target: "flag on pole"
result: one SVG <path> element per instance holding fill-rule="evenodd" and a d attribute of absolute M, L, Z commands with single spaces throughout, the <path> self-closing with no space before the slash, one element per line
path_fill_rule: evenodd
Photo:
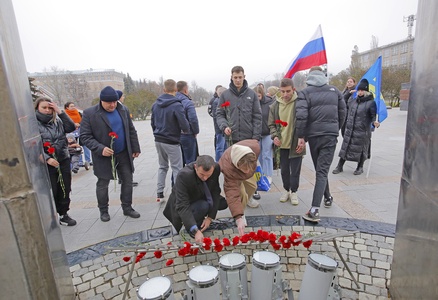
<path fill-rule="evenodd" d="M 303 48 L 299 54 L 289 64 L 286 70 L 285 78 L 292 78 L 296 72 L 308 69 L 314 66 L 322 65 L 327 63 L 326 51 L 324 41 L 322 34 L 321 25 L 319 25 L 316 31 L 310 40 Z"/>
<path fill-rule="evenodd" d="M 383 122 L 387 117 L 387 110 L 386 105 L 384 101 L 383 96 L 381 93 L 381 84 L 382 62 L 382 58 L 380 55 L 376 61 L 363 76 L 359 82 L 363 79 L 367 79 L 369 83 L 369 91 L 373 93 L 374 97 L 374 101 L 376 102 L 377 108 L 378 119 L 379 123 Z M 357 91 L 357 86 L 356 89 Z"/>

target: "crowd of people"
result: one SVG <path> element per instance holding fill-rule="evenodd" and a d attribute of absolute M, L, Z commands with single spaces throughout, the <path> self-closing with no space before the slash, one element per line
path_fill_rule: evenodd
<path fill-rule="evenodd" d="M 246 79 L 244 69 L 239 65 L 231 69 L 229 88 L 218 85 L 208 107 L 215 131 L 214 139 L 215 157 L 199 153 L 197 137 L 201 129 L 194 104 L 190 96 L 187 81 L 164 80 L 164 93 L 158 97 L 151 109 L 151 123 L 158 160 L 157 185 L 157 201 L 164 200 L 167 172 L 171 168 L 171 191 L 163 213 L 178 232 L 183 228 L 198 242 L 202 241 L 204 231 L 208 229 L 219 211 L 228 208 L 236 223 L 239 234 L 243 235 L 246 226 L 245 209 L 258 208 L 261 197 L 257 190 L 256 168 L 260 166 L 263 174 L 271 185 L 273 171 L 277 166 L 280 170 L 283 189 L 279 201 L 299 205 L 298 193 L 303 156 L 310 152 L 316 176 L 311 207 L 303 217 L 307 221 L 320 222 L 319 210 L 322 201 L 326 208 L 330 208 L 334 200 L 330 192 L 328 177 L 340 131 L 343 137 L 339 163 L 332 173 L 337 174 L 343 171 L 345 161 L 354 161 L 358 163 L 354 175 L 362 174 L 365 160 L 370 157 L 371 131 L 380 125 L 376 120 L 376 106 L 367 81 L 363 79 L 356 88 L 354 78 L 348 78 L 344 92 L 329 84 L 326 75 L 320 67 L 311 67 L 306 81 L 307 87 L 297 92 L 291 79 L 283 78 L 278 86 L 264 87 L 263 83 L 250 88 Z M 120 198 L 123 214 L 132 218 L 139 218 L 140 214 L 132 206 L 133 187 L 134 161 L 141 153 L 138 135 L 128 109 L 123 103 L 123 92 L 108 86 L 101 90 L 98 103 L 80 113 L 71 102 L 66 103 L 63 112 L 50 98 L 42 97 L 35 101 L 35 111 L 44 147 L 44 154 L 60 224 L 70 226 L 76 225 L 76 221 L 68 215 L 72 176 L 71 172 L 77 173 L 81 164 L 88 169 L 92 164 L 94 174 L 97 178 L 96 189 L 97 205 L 102 223 L 110 221 L 108 188 L 111 180 L 118 180 L 121 185 Z M 224 179 L 222 189 L 219 180 L 221 173 Z"/>

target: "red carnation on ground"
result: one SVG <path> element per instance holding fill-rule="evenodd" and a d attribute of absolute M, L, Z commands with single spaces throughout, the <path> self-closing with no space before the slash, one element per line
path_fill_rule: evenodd
<path fill-rule="evenodd" d="M 160 259 L 162 256 L 162 251 L 156 251 L 155 250 L 154 255 L 157 259 Z"/>
<path fill-rule="evenodd" d="M 286 241 L 286 237 L 287 236 L 284 235 L 280 236 L 279 240 L 282 244 L 283 243 Z"/>
<path fill-rule="evenodd" d="M 240 239 L 241 242 L 244 243 L 248 243 L 250 239 L 250 236 L 248 234 L 244 234 Z"/>
<path fill-rule="evenodd" d="M 270 243 L 272 247 L 276 250 L 278 250 L 282 247 L 274 241 L 274 242 L 271 241 Z"/>
<path fill-rule="evenodd" d="M 219 244 L 220 245 L 215 245 L 214 250 L 217 252 L 221 252 L 223 249 L 223 245 Z"/>
<path fill-rule="evenodd" d="M 309 247 L 310 249 L 310 245 L 311 246 L 313 241 L 312 240 L 308 240 L 308 241 L 303 242 L 303 246 L 308 249 Z"/>
<path fill-rule="evenodd" d="M 223 245 L 226 246 L 230 246 L 231 244 L 230 240 L 227 238 L 223 238 Z"/>
<path fill-rule="evenodd" d="M 230 106 L 230 102 L 228 101 L 224 102 L 222 105 L 221 103 L 221 107 L 229 107 Z"/>
<path fill-rule="evenodd" d="M 293 246 L 298 246 L 300 243 L 300 241 L 295 242 L 295 240 L 301 238 L 301 235 L 296 232 L 293 232 L 289 239 Z"/>
<path fill-rule="evenodd" d="M 166 266 L 168 266 L 172 265 L 174 261 L 172 260 L 174 259 L 168 259 L 166 263 Z"/>
<path fill-rule="evenodd" d="M 206 250 L 210 250 L 211 248 L 212 241 L 211 238 L 207 237 L 204 237 L 203 241 L 203 245 L 205 249 Z"/>
<path fill-rule="evenodd" d="M 283 248 L 287 249 L 291 248 L 291 243 L 289 242 L 285 242 L 283 243 L 282 244 Z"/>
<path fill-rule="evenodd" d="M 216 238 L 215 238 L 213 242 L 215 246 L 217 246 L 221 245 L 221 243 L 220 239 Z"/>
<path fill-rule="evenodd" d="M 240 240 L 239 236 L 235 236 L 232 240 L 232 245 L 234 246 L 238 245 L 238 244 Z"/>
<path fill-rule="evenodd" d="M 269 241 L 271 242 L 275 242 L 277 238 L 276 235 L 277 234 L 271 233 L 269 235 Z"/>
<path fill-rule="evenodd" d="M 123 257 L 123 261 L 128 262 L 132 259 L 128 256 L 124 256 L 126 257 Z"/>
<path fill-rule="evenodd" d="M 198 254 L 199 250 L 199 248 L 193 248 L 190 250 L 190 254 L 196 256 Z"/>

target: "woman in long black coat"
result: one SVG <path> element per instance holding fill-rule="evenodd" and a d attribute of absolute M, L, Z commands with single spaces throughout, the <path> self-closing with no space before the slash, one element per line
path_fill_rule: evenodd
<path fill-rule="evenodd" d="M 343 171 L 343 166 L 346 161 L 352 161 L 359 162 L 353 175 L 359 175 L 363 173 L 363 166 L 366 159 L 370 157 L 370 148 L 372 127 L 378 127 L 381 125 L 376 120 L 376 115 L 377 107 L 372 93 L 369 92 L 369 85 L 367 80 L 363 79 L 359 84 L 357 90 L 357 95 L 356 99 L 349 99 L 349 106 L 342 146 L 339 155 L 340 159 L 337 167 L 333 170 L 333 174 L 337 174 Z"/>
<path fill-rule="evenodd" d="M 40 97 L 35 102 L 35 113 L 44 148 L 44 160 L 47 166 L 53 195 L 57 212 L 60 217 L 59 221 L 61 225 L 72 226 L 76 225 L 76 221 L 67 214 L 70 204 L 71 179 L 70 160 L 70 156 L 68 150 L 68 144 L 66 134 L 75 130 L 75 125 L 68 115 L 59 108 L 51 99 L 44 97 Z"/>

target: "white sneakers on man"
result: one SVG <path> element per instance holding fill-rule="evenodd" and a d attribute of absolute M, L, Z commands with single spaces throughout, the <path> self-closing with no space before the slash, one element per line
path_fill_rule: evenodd
<path fill-rule="evenodd" d="M 251 207 L 252 208 L 257 208 L 259 206 L 259 202 L 255 200 L 251 197 L 248 198 L 247 206 Z"/>
<path fill-rule="evenodd" d="M 290 195 L 291 204 L 294 205 L 298 205 L 299 203 L 298 199 L 297 194 L 296 192 L 291 192 Z"/>
<path fill-rule="evenodd" d="M 289 191 L 285 191 L 280 198 L 280 202 L 283 202 L 281 203 L 287 202 L 290 198 L 290 193 Z"/>

